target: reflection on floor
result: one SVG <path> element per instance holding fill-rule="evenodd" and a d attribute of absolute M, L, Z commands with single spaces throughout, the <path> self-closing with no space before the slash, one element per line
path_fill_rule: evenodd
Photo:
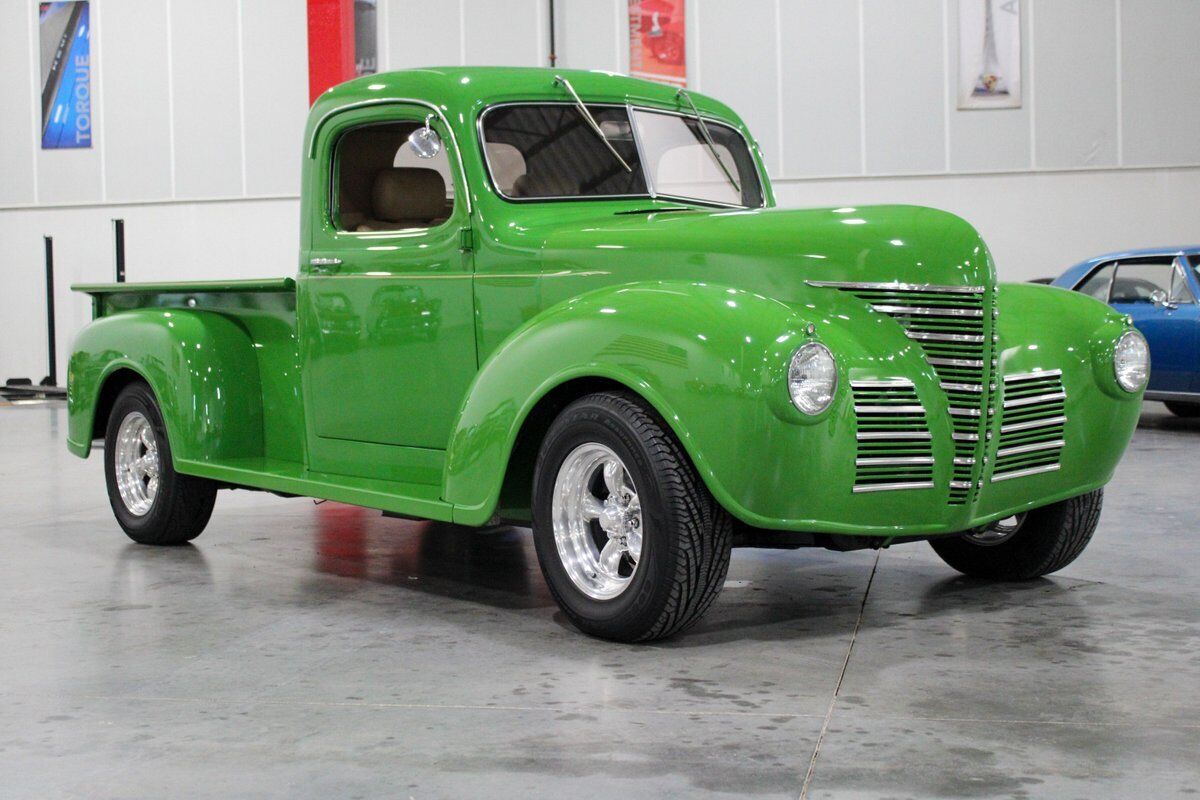
<path fill-rule="evenodd" d="M 65 453 L 65 410 L 46 404 L 0 408 L 0 603 L 0 797 L 680 797 L 797 797 L 812 768 L 808 797 L 1192 797 L 1200 786 L 1200 538 L 1196 536 L 1196 458 L 1200 421 L 1171 418 L 1159 404 L 1147 404 L 1141 426 L 1109 492 L 1098 537 L 1080 560 L 1053 578 L 1020 585 L 991 585 L 957 578 L 923 545 L 898 546 L 882 553 L 736 551 L 726 588 L 704 623 L 684 637 L 650 646 L 620 646 L 587 639 L 570 628 L 547 594 L 527 529 L 482 530 L 390 519 L 362 509 L 248 492 L 222 492 L 210 528 L 190 547 L 158 549 L 129 544 L 110 518 L 98 457 L 80 461 Z"/>

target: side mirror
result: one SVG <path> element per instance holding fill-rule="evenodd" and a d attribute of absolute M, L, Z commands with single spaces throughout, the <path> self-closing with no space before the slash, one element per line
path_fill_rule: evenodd
<path fill-rule="evenodd" d="M 1150 293 L 1150 301 L 1157 307 L 1169 310 L 1178 307 L 1175 303 L 1171 302 L 1166 291 L 1157 288 Z"/>
<path fill-rule="evenodd" d="M 432 159 L 441 151 L 441 139 L 429 124 L 434 115 L 430 114 L 426 117 L 424 126 L 415 130 L 408 138 L 408 145 L 417 157 L 424 159 Z"/>

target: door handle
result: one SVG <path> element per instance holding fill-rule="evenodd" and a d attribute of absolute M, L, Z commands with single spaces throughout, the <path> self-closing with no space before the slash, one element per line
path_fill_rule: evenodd
<path fill-rule="evenodd" d="M 315 257 L 310 259 L 311 272 L 318 274 L 332 274 L 338 272 L 343 262 L 341 259 L 333 257 Z"/>

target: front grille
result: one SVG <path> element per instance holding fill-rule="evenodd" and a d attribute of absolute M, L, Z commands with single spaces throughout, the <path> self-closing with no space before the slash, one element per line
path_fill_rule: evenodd
<path fill-rule="evenodd" d="M 950 505 L 963 504 L 973 497 L 972 480 L 980 453 L 980 439 L 994 387 L 985 382 L 991 350 L 985 298 L 985 288 L 887 283 L 852 283 L 809 281 L 812 286 L 834 288 L 851 293 L 870 304 L 875 311 L 889 315 L 903 327 L 907 336 L 920 345 L 928 363 L 934 368 L 949 403 L 954 443 L 954 463 L 948 498 Z"/>
<path fill-rule="evenodd" d="M 1058 470 L 1064 445 L 1065 411 L 1065 394 L 1060 369 L 1006 376 L 1004 382 L 1000 432 L 991 480 L 995 482 Z"/>
<path fill-rule="evenodd" d="M 857 448 L 854 493 L 933 488 L 933 463 L 932 444 L 926 413 L 916 393 L 912 382 L 905 379 L 851 381 L 857 427 Z"/>

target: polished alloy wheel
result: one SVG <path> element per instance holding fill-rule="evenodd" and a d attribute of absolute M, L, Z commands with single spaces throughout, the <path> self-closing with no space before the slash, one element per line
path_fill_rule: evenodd
<path fill-rule="evenodd" d="M 1009 540 L 1021 529 L 1027 514 L 1023 512 L 997 521 L 981 529 L 965 535 L 963 538 L 975 544 L 983 546 L 991 546 L 1000 544 Z"/>
<path fill-rule="evenodd" d="M 552 501 L 553 530 L 558 553 L 565 571 L 575 586 L 593 600 L 607 600 L 619 596 L 630 584 L 641 558 L 643 526 L 642 510 L 637 491 L 623 462 L 610 448 L 598 443 L 588 443 L 576 447 L 564 460 L 557 474 Z"/>
<path fill-rule="evenodd" d="M 147 514 L 152 508 L 158 491 L 160 466 L 157 443 L 150 422 L 142 413 L 134 411 L 128 414 L 121 422 L 115 443 L 114 462 L 117 486 L 122 501 L 131 514 L 141 517 Z"/>

